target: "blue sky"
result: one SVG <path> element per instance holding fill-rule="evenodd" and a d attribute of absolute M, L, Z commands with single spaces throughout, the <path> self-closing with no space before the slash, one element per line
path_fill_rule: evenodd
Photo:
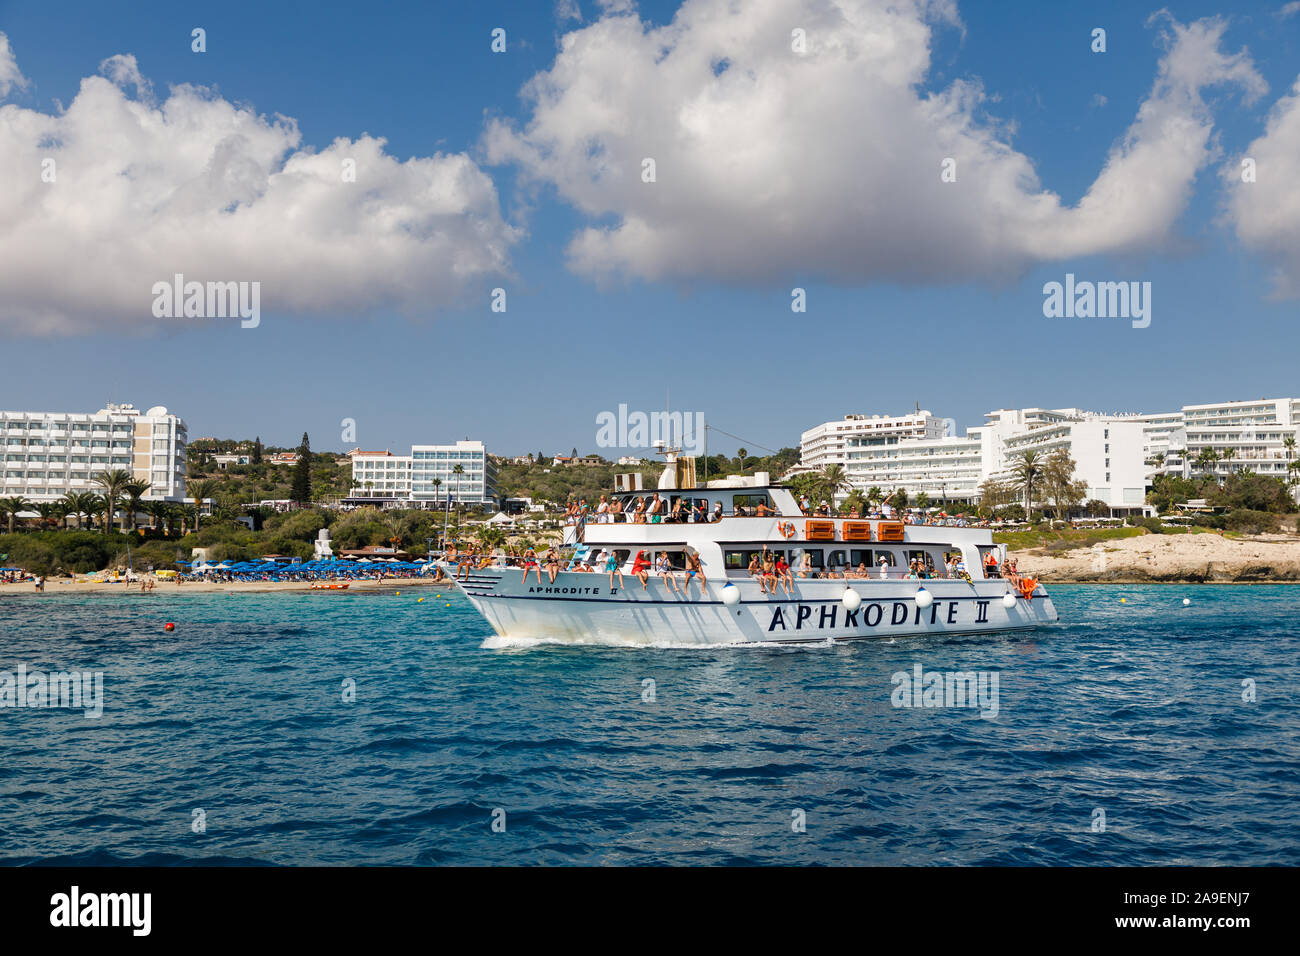
<path fill-rule="evenodd" d="M 1227 211 L 1222 169 L 1266 131 L 1266 119 L 1300 74 L 1300 15 L 1282 16 L 1282 4 L 1170 3 L 1167 18 L 1149 21 L 1159 8 L 1128 3 L 956 5 L 956 17 L 927 15 L 929 68 L 913 89 L 919 97 L 978 82 L 983 95 L 970 116 L 995 128 L 1067 210 L 1084 198 L 1152 90 L 1162 61 L 1161 31 L 1222 15 L 1224 54 L 1248 53 L 1253 78 L 1204 90 L 1213 155 L 1188 177 L 1186 195 L 1159 234 L 1108 248 L 1106 228 L 1093 229 L 1066 251 L 1037 260 L 1021 240 L 990 240 L 997 268 L 945 263 L 945 249 L 917 271 L 866 264 L 889 246 L 868 215 L 826 227 L 843 231 L 847 266 L 836 270 L 765 247 L 747 264 L 745 249 L 781 211 L 729 224 L 744 195 L 681 204 L 697 207 L 729 248 L 716 265 L 614 266 L 576 264 L 569 244 L 583 228 L 614 229 L 622 218 L 610 193 L 604 210 L 583 209 L 571 173 L 524 159 L 535 104 L 520 93 L 531 78 L 556 66 L 561 37 L 598 21 L 600 6 L 578 0 L 581 21 L 554 3 L 395 4 L 69 4 L 0 3 L 0 24 L 23 80 L 0 103 L 38 114 L 58 116 L 110 56 L 131 54 L 160 105 L 176 83 L 208 87 L 210 96 L 297 121 L 300 150 L 323 151 L 337 138 L 382 137 L 393 160 L 464 153 L 491 183 L 507 243 L 504 266 L 393 305 L 277 308 L 274 282 L 264 282 L 262 323 L 254 330 L 226 320 L 155 320 L 147 311 L 71 300 L 60 320 L 0 323 L 0 406 L 20 409 L 93 410 L 109 399 L 166 405 L 186 418 L 192 436 L 261 436 L 266 443 L 293 444 L 306 429 L 316 449 L 342 449 L 340 421 L 355 418 L 358 442 L 368 449 L 481 437 L 495 453 L 594 451 L 595 415 L 606 408 L 661 408 L 666 397 L 759 448 L 797 444 L 800 430 L 847 412 L 900 413 L 917 403 L 964 426 L 979 424 L 986 409 L 1032 405 L 1155 412 L 1201 401 L 1297 394 L 1297 300 L 1278 288 L 1277 263 L 1295 252 L 1283 230 L 1244 242 Z M 1070 272 L 1082 279 L 1151 281 L 1152 326 L 1135 330 L 1126 319 L 1045 319 L 1042 286 Z M 840 128 L 873 122 L 836 83 L 847 108 L 818 117 L 828 142 L 808 141 L 807 150 L 834 153 Z M 59 295 L 59 282 L 0 266 L 0 300 L 14 292 Z M 637 4 L 642 30 L 673 23 L 677 3 Z M 74 277 L 98 251 L 74 244 L 59 270 Z M 929 258 L 925 224 L 901 239 L 910 258 Z M 873 208 L 850 175 L 826 190 Z M 808 313 L 791 314 L 791 288 L 807 289 Z M 507 289 L 507 312 L 489 311 L 489 289 Z M 488 142 L 493 122 L 513 132 L 505 148 Z M 879 122 L 863 135 L 887 145 L 893 127 Z M 1107 52 L 1090 51 L 1090 31 L 1107 29 Z M 488 49 L 495 27 L 507 30 L 507 53 Z M 207 53 L 189 49 L 195 25 L 207 31 Z M 753 147 L 779 146 L 780 133 L 759 130 Z M 634 97 L 672 96 L 650 81 Z M 556 128 L 583 115 L 557 110 Z M 158 276 L 172 272 L 153 246 Z M 666 172 L 660 186 L 688 189 Z"/>

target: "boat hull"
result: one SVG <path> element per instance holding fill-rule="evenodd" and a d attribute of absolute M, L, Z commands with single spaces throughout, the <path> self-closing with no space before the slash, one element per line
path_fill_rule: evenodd
<path fill-rule="evenodd" d="M 722 644 L 790 644 L 956 634 L 975 634 L 1029 629 L 1057 622 L 1055 606 L 1040 586 L 1029 600 L 1018 596 L 1012 608 L 1002 605 L 1007 583 L 998 580 L 967 582 L 956 580 L 796 580 L 792 594 L 763 595 L 756 580 L 733 580 L 741 599 L 734 607 L 721 600 L 718 582 L 711 582 L 705 595 L 693 584 L 688 600 L 654 577 L 645 589 L 631 575 L 611 589 L 608 575 L 562 572 L 552 584 L 544 572 L 539 585 L 534 571 L 523 584 L 521 570 L 489 568 L 472 573 L 458 585 L 499 637 L 579 643 L 656 644 L 700 646 Z M 861 605 L 851 613 L 842 600 L 847 584 L 861 596 Z M 922 583 L 934 599 L 925 609 L 914 598 Z"/>

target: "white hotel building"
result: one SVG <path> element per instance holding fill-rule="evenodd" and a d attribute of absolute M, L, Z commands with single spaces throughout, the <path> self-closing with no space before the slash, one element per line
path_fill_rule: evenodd
<path fill-rule="evenodd" d="M 348 505 L 372 505 L 385 508 L 436 508 L 444 506 L 450 496 L 453 502 L 470 506 L 482 507 L 495 505 L 497 470 L 481 441 L 459 441 L 451 445 L 413 445 L 409 456 L 397 456 L 388 451 L 354 451 L 349 453 L 352 459 L 352 490 L 344 503 Z M 454 470 L 458 465 L 463 470 L 459 475 Z"/>
<path fill-rule="evenodd" d="M 1232 471 L 1248 470 L 1258 474 L 1287 479 L 1289 463 L 1298 456 L 1295 444 L 1288 448 L 1288 440 L 1300 444 L 1300 397 L 1183 406 L 1180 412 L 1167 416 L 1151 416 L 1153 423 L 1149 426 L 1147 457 L 1153 471 L 1190 477 L 1206 474 L 1225 475 Z M 1221 459 L 1205 466 L 1197 459 L 1208 448 Z M 1153 421 L 1161 418 L 1159 426 Z"/>
<path fill-rule="evenodd" d="M 849 447 L 858 447 L 857 441 L 874 446 L 906 439 L 935 439 L 945 437 L 947 425 L 944 420 L 933 416 L 929 411 L 918 409 L 914 414 L 894 417 L 877 415 L 853 414 L 847 415 L 841 420 L 827 422 L 801 433 L 801 464 L 807 468 L 821 470 L 832 463 L 847 467 Z"/>
<path fill-rule="evenodd" d="M 143 499 L 181 501 L 185 495 L 187 430 L 184 421 L 160 405 L 141 412 L 130 404 L 108 404 L 96 413 L 0 411 L 0 446 L 3 450 L 3 497 L 22 496 L 37 503 L 55 501 L 72 492 L 99 492 L 94 475 L 119 468 L 152 485 Z"/>
<path fill-rule="evenodd" d="M 1017 456 L 1032 449 L 1046 456 L 1063 447 L 1076 463 L 1076 478 L 1086 483 L 1086 498 L 1106 502 L 1114 514 L 1141 512 L 1152 476 L 1159 472 L 1187 476 L 1243 470 L 1285 479 L 1298 450 L 1287 439 L 1300 441 L 1300 398 L 1187 405 L 1177 412 L 1150 414 L 1105 414 L 1077 409 L 1004 409 L 987 412 L 985 425 L 968 429 L 965 438 L 948 434 L 943 421 L 926 412 L 897 417 L 853 415 L 803 432 L 801 470 L 819 470 L 832 463 L 842 465 L 852 486 L 864 490 L 877 486 L 886 492 L 901 487 L 912 497 L 923 491 L 933 501 L 976 503 L 984 480 L 1009 478 Z M 1231 448 L 1231 458 L 1203 468 L 1196 460 L 1205 447 L 1220 455 Z"/>

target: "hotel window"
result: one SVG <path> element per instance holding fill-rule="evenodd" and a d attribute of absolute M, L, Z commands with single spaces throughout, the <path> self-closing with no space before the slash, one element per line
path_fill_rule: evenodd
<path fill-rule="evenodd" d="M 1111 480 L 1111 476 L 1109 472 L 1106 472 L 1105 477 L 1106 482 L 1109 483 Z"/>

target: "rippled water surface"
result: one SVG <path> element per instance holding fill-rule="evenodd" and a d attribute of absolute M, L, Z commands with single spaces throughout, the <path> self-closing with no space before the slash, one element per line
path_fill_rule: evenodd
<path fill-rule="evenodd" d="M 103 670 L 104 716 L 54 709 L 0 708 L 0 860 L 98 863 L 452 864 L 1300 864 L 1300 587 L 1054 587 L 1063 625 L 1028 634 L 789 648 L 637 649 L 586 646 L 484 647 L 490 631 L 462 598 L 421 589 L 392 594 L 0 595 L 0 669 Z M 968 708 L 894 708 L 892 674 L 929 669 L 996 672 L 999 712 L 991 721 Z M 504 810 L 505 833 L 491 829 L 495 809 Z M 356 702 L 342 700 L 346 679 L 355 680 Z M 194 810 L 202 809 L 207 831 L 193 832 Z M 807 832 L 794 832 L 795 811 L 804 811 Z M 1251 680 L 1258 700 L 1242 701 Z"/>

